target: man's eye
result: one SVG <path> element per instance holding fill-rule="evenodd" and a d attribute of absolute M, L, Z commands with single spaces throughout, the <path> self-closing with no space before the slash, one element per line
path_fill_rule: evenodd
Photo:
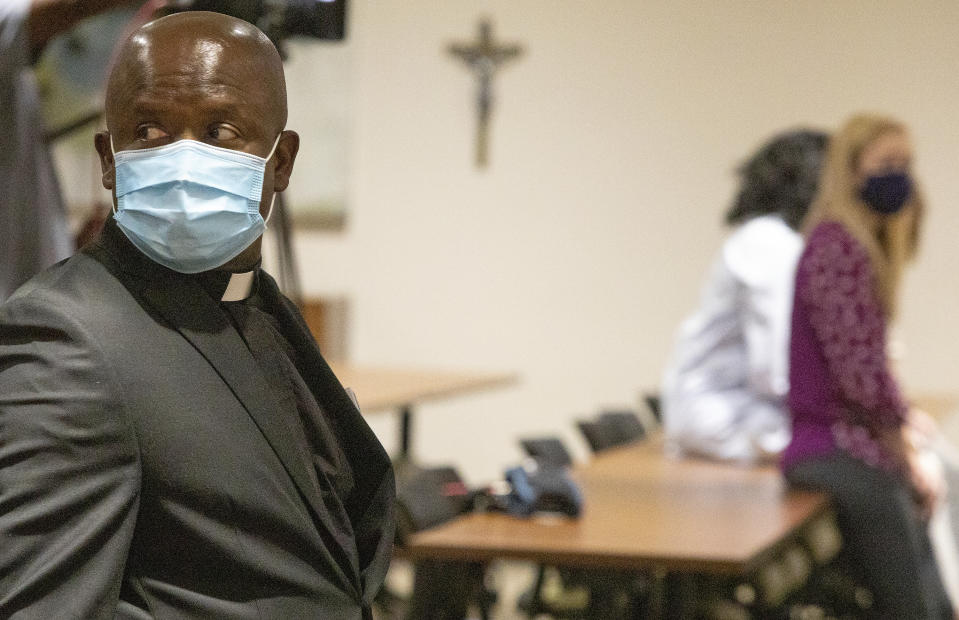
<path fill-rule="evenodd" d="M 226 141 L 234 139 L 238 137 L 238 135 L 234 130 L 227 126 L 221 125 L 210 128 L 210 137 L 219 141 Z"/>
<path fill-rule="evenodd" d="M 143 126 L 136 129 L 136 139 L 141 140 L 148 141 L 162 139 L 168 135 L 165 131 L 158 127 L 154 126 Z"/>

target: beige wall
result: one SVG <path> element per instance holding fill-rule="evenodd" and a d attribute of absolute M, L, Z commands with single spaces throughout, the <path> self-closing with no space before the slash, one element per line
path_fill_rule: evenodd
<path fill-rule="evenodd" d="M 916 389 L 957 389 L 955 348 L 959 342 L 959 322 L 947 319 L 959 305 L 954 267 L 959 259 L 956 166 L 959 149 L 959 4 L 952 2 L 818 2 L 503 0 L 354 0 L 351 15 L 354 115 L 351 140 L 349 225 L 343 234 L 300 232 L 296 249 L 307 293 L 348 295 L 352 302 L 351 352 L 355 362 L 462 369 L 511 370 L 522 376 L 516 388 L 420 408 L 416 452 L 428 462 L 457 462 L 474 481 L 494 477 L 519 456 L 517 434 L 559 433 L 584 454 L 571 422 L 605 404 L 632 404 L 640 390 L 656 386 L 677 323 L 693 306 L 703 274 L 723 234 L 719 221 L 734 188 L 733 166 L 772 132 L 799 125 L 833 128 L 851 112 L 864 108 L 891 112 L 913 127 L 920 172 L 931 207 L 921 259 L 909 276 L 900 332 L 909 349 L 903 368 L 905 384 Z M 490 169 L 478 172 L 472 165 L 473 83 L 469 74 L 442 51 L 450 40 L 472 38 L 480 15 L 492 16 L 498 39 L 523 42 L 528 53 L 497 76 Z M 374 419 L 375 430 L 392 447 L 394 430 L 388 417 Z"/>

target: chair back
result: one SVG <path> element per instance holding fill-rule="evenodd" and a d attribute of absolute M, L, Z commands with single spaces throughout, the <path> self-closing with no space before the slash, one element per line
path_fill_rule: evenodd
<path fill-rule="evenodd" d="M 613 427 L 608 424 L 603 424 L 596 420 L 580 420 L 576 422 L 577 427 L 583 436 L 593 453 L 598 453 L 618 445 L 616 436 Z"/>
<path fill-rule="evenodd" d="M 600 414 L 598 421 L 602 424 L 610 426 L 610 433 L 614 436 L 618 443 L 628 443 L 642 439 L 646 436 L 646 430 L 643 424 L 634 411 L 626 410 L 620 411 L 606 411 Z"/>
<path fill-rule="evenodd" d="M 552 464 L 558 466 L 563 466 L 567 467 L 572 465 L 572 459 L 569 452 L 559 438 L 553 437 L 543 437 L 539 438 L 531 438 L 521 439 L 520 443 L 525 452 L 530 456 L 540 461 Z"/>
<path fill-rule="evenodd" d="M 471 509 L 473 497 L 455 468 L 446 466 L 411 470 L 397 483 L 397 542 L 402 545 L 411 534 L 446 522 Z"/>

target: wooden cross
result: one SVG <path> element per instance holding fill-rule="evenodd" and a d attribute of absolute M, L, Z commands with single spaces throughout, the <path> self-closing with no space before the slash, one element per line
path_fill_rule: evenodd
<path fill-rule="evenodd" d="M 476 165 L 481 168 L 485 168 L 488 162 L 488 139 L 489 125 L 493 102 L 492 79 L 498 67 L 522 54 L 523 48 L 518 44 L 496 45 L 493 40 L 490 20 L 484 18 L 479 21 L 479 41 L 469 44 L 455 43 L 448 45 L 448 52 L 466 63 L 467 67 L 477 76 L 477 110 L 478 118 L 476 138 Z"/>

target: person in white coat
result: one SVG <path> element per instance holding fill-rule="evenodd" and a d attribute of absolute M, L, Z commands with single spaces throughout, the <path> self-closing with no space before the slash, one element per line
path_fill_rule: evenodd
<path fill-rule="evenodd" d="M 820 166 L 829 137 L 823 132 L 803 129 L 777 135 L 762 146 L 739 170 L 741 182 L 737 196 L 726 215 L 726 223 L 735 226 L 711 267 L 696 311 L 682 323 L 664 377 L 661 396 L 667 449 L 671 454 L 704 457 L 747 464 L 775 459 L 791 438 L 785 400 L 788 389 L 788 344 L 795 267 L 804 244 L 798 229 L 815 194 Z"/>

